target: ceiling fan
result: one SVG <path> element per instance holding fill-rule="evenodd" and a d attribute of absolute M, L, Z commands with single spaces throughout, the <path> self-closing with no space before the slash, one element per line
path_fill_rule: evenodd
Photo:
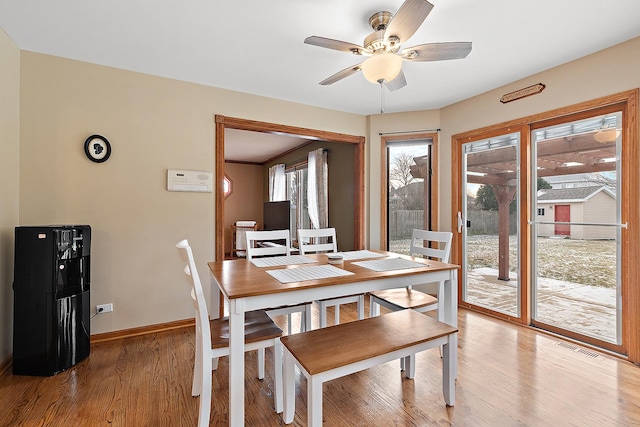
<path fill-rule="evenodd" d="M 410 38 L 417 30 L 434 7 L 431 3 L 425 0 L 406 0 L 394 15 L 387 11 L 377 12 L 369 18 L 369 22 L 374 31 L 366 37 L 362 46 L 347 42 L 316 36 L 307 37 L 304 42 L 313 45 L 369 57 L 361 63 L 342 70 L 320 82 L 321 85 L 329 85 L 361 71 L 370 82 L 374 83 L 383 84 L 390 90 L 396 90 L 406 86 L 407 82 L 402 69 L 402 61 L 408 61 L 419 62 L 436 61 L 465 58 L 470 52 L 472 48 L 472 42 L 447 42 L 423 44 L 400 50 L 401 44 Z"/>

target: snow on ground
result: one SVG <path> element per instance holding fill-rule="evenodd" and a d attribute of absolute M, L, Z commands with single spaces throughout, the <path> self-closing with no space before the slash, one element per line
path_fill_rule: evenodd
<path fill-rule="evenodd" d="M 544 278 L 538 278 L 537 313 L 535 318 L 539 321 L 611 342 L 616 342 L 616 290 Z M 497 279 L 497 269 L 485 267 L 467 271 L 467 302 L 482 306 L 515 316 L 517 300 L 517 275 L 512 272 L 510 281 L 502 281 Z"/>
<path fill-rule="evenodd" d="M 535 317 L 538 321 L 611 342 L 616 342 L 616 335 L 615 242 L 539 238 L 537 247 L 539 276 L 545 276 L 538 278 L 537 313 Z M 511 281 L 497 280 L 498 236 L 484 236 L 468 236 L 468 263 L 471 267 L 467 272 L 467 296 L 466 301 L 504 313 L 516 316 L 517 299 L 517 273 L 510 272 Z M 408 254 L 410 239 L 390 240 L 390 251 Z M 516 236 L 510 236 L 510 251 L 511 269 L 516 270 L 517 250 Z"/>

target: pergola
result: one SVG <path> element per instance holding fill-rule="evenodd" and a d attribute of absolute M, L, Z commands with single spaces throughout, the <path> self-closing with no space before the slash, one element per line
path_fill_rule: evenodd
<path fill-rule="evenodd" d="M 616 171 L 616 141 L 621 132 L 615 128 L 615 117 L 602 117 L 576 124 L 568 125 L 547 130 L 535 131 L 535 152 L 538 177 L 544 177 L 603 172 Z M 498 280 L 509 280 L 509 206 L 518 191 L 516 142 L 511 144 L 509 140 L 516 137 L 511 134 L 503 137 L 485 140 L 476 146 L 476 153 L 472 149 L 466 153 L 466 182 L 470 184 L 479 184 L 490 185 L 494 191 L 498 205 L 498 222 L 499 257 Z M 416 165 L 411 167 L 412 175 L 417 178 L 426 178 L 425 158 L 415 158 Z"/>

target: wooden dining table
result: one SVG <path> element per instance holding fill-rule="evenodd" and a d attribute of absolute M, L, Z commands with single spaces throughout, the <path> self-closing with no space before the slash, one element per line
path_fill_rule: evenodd
<path fill-rule="evenodd" d="M 245 426 L 244 397 L 244 314 L 249 311 L 303 303 L 327 298 L 366 293 L 371 291 L 402 287 L 424 283 L 445 281 L 444 294 L 439 296 L 444 312 L 444 322 L 457 328 L 457 274 L 459 266 L 427 259 L 411 257 L 383 251 L 355 251 L 364 256 L 368 254 L 376 257 L 357 259 L 349 261 L 349 252 L 345 252 L 345 259 L 342 264 L 332 265 L 348 275 L 283 283 L 274 277 L 275 273 L 292 273 L 273 271 L 280 269 L 301 269 L 307 267 L 328 265 L 328 257 L 324 254 L 304 255 L 312 262 L 301 264 L 260 267 L 245 259 L 217 261 L 208 263 L 212 278 L 212 286 L 217 286 L 228 306 L 228 313 L 230 325 L 229 352 L 229 426 Z M 402 268 L 385 271 L 377 271 L 357 264 L 367 261 L 388 260 L 398 262 L 413 261 L 411 268 Z M 294 273 L 302 272 L 306 270 L 298 270 Z"/>

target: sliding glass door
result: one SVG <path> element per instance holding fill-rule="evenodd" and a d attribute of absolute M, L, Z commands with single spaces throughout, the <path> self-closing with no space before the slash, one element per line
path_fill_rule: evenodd
<path fill-rule="evenodd" d="M 491 314 L 512 321 L 531 326 L 628 356 L 634 362 L 640 361 L 640 311 L 635 309 L 640 298 L 640 287 L 636 286 L 640 270 L 637 257 L 640 234 L 640 216 L 638 206 L 640 198 L 640 140 L 637 128 L 638 97 L 636 92 L 627 92 L 575 107 L 574 114 L 565 109 L 511 123 L 505 127 L 493 127 L 454 136 L 452 156 L 456 170 L 452 176 L 456 229 L 453 262 L 461 265 L 460 306 Z"/>
<path fill-rule="evenodd" d="M 508 315 L 518 317 L 520 312 L 519 302 L 520 282 L 518 273 L 519 243 L 519 213 L 518 208 L 519 170 L 519 133 L 510 133 L 463 144 L 463 186 L 462 191 L 463 207 L 458 216 L 458 231 L 462 233 L 463 271 L 462 301 L 469 304 Z"/>
<path fill-rule="evenodd" d="M 533 239 L 532 323 L 540 327 L 596 343 L 602 341 L 615 345 L 622 345 L 621 259 L 621 231 L 626 226 L 621 219 L 621 144 L 622 112 L 614 112 L 568 121 L 533 129 L 532 133 L 533 163 L 532 171 L 536 177 L 537 187 L 532 198 Z"/>

